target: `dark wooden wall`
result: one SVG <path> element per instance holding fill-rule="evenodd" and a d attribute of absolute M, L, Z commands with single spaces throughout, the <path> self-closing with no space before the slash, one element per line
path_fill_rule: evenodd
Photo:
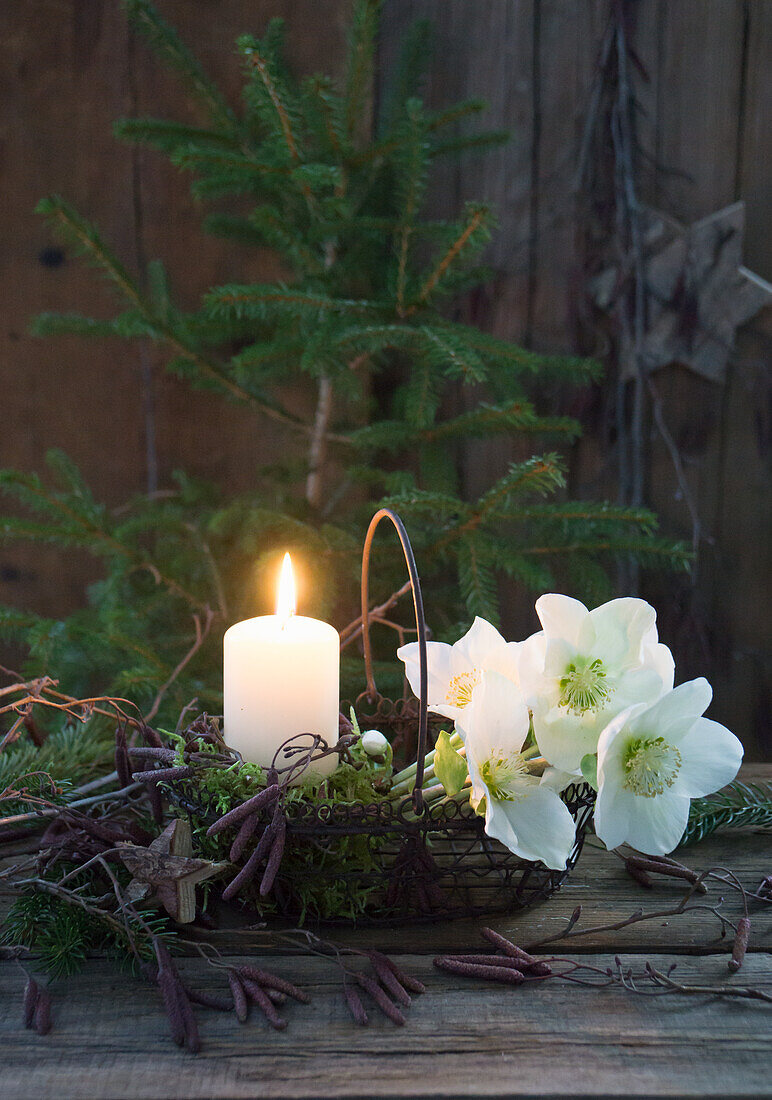
<path fill-rule="evenodd" d="M 468 199 L 487 199 L 497 208 L 500 228 L 488 255 L 496 273 L 493 293 L 474 304 L 474 319 L 486 328 L 544 351 L 573 349 L 581 301 L 583 241 L 574 189 L 576 157 L 609 4 L 606 0 L 390 0 L 386 3 L 381 72 L 387 75 L 404 27 L 416 18 L 430 18 L 437 29 L 427 97 L 432 104 L 479 96 L 490 104 L 481 121 L 492 129 L 511 129 L 514 140 L 482 158 L 468 157 L 436 179 L 437 210 L 449 212 Z M 769 365 L 772 340 L 772 309 L 768 309 L 741 330 L 724 384 L 713 384 L 677 365 L 656 373 L 667 424 L 680 452 L 704 533 L 694 578 L 645 578 L 644 591 L 659 608 L 661 634 L 676 650 L 679 680 L 705 673 L 715 687 L 713 715 L 737 730 L 752 755 L 772 757 L 770 721 L 770 539 L 769 456 L 771 419 Z M 772 4 L 767 0 L 633 0 L 632 43 L 650 81 L 638 80 L 641 140 L 663 172 L 648 171 L 642 180 L 644 201 L 687 224 L 742 198 L 747 206 L 745 265 L 772 280 L 772 80 Z M 654 431 L 647 443 L 647 502 L 660 514 L 663 531 L 689 539 L 692 525 L 667 451 Z M 572 457 L 571 489 L 577 497 L 615 496 L 614 459 L 591 433 Z M 481 445 L 469 454 L 467 470 L 471 490 L 502 470 L 518 444 Z M 510 632 L 518 637 L 535 623 L 529 596 L 513 591 L 508 597 Z"/>
<path fill-rule="evenodd" d="M 66 340 L 38 341 L 26 335 L 27 318 L 41 309 L 110 310 L 111 297 L 92 272 L 59 251 L 32 210 L 38 196 L 59 190 L 98 224 L 131 267 L 154 255 L 165 258 L 179 295 L 189 302 L 213 282 L 271 277 L 271 268 L 197 232 L 198 215 L 182 181 L 159 157 L 115 143 L 109 130 L 113 118 L 131 113 L 190 114 L 177 84 L 129 34 L 119 0 L 21 0 L 0 6 L 0 184 L 3 206 L 0 221 L 0 387 L 1 401 L 0 464 L 39 469 L 46 447 L 64 446 L 84 470 L 98 494 L 115 503 L 153 481 L 149 428 L 156 433 L 159 484 L 179 465 L 235 491 L 247 486 L 256 463 L 287 441 L 270 425 L 165 378 L 149 349 Z M 452 211 L 463 199 L 484 198 L 497 206 L 501 226 L 489 255 L 497 274 L 492 290 L 476 304 L 476 317 L 486 328 L 545 350 L 572 348 L 581 256 L 572 191 L 574 158 L 609 0 L 386 0 L 379 58 L 381 75 L 387 74 L 399 38 L 414 17 L 430 17 L 437 27 L 427 98 L 435 104 L 477 95 L 490 101 L 484 123 L 513 130 L 513 142 L 481 158 L 468 158 L 437 176 L 433 200 L 438 211 Z M 738 730 L 752 755 L 772 756 L 769 728 L 769 506 L 767 490 L 770 425 L 768 366 L 772 319 L 768 310 L 743 329 L 724 385 L 709 383 L 676 366 L 657 376 L 670 428 L 678 443 L 705 531 L 696 584 L 680 579 L 653 582 L 665 635 L 678 651 L 682 677 L 704 671 L 715 684 L 714 715 Z M 641 135 L 658 162 L 672 170 L 648 182 L 646 200 L 687 223 L 742 197 L 747 205 L 746 265 L 772 279 L 770 143 L 772 0 L 637 0 L 634 45 L 649 73 Z M 235 92 L 239 80 L 232 45 L 239 32 L 261 29 L 272 14 L 287 18 L 293 61 L 303 70 L 339 68 L 350 0 L 159 0 L 159 8 L 182 32 L 209 70 Z M 93 566 L 74 555 L 10 545 L 0 549 L 0 601 L 59 615 L 78 605 Z M 648 497 L 668 533 L 689 536 L 690 526 L 668 454 L 655 436 L 649 444 Z M 613 495 L 613 470 L 592 437 L 573 455 L 573 492 Z M 468 485 L 490 478 L 508 457 L 501 449 L 474 448 L 467 458 Z M 508 619 L 513 635 L 532 628 L 530 600 L 512 592 Z"/>

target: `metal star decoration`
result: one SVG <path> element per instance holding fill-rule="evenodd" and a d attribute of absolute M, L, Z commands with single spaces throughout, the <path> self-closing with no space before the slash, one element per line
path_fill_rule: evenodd
<path fill-rule="evenodd" d="M 189 822 L 177 818 L 147 847 L 131 844 L 121 845 L 120 857 L 133 877 L 125 892 L 127 900 L 134 902 L 145 900 L 153 894 L 172 918 L 180 923 L 190 923 L 195 917 L 196 908 L 195 889 L 197 884 L 222 872 L 230 865 L 226 862 L 213 862 L 192 857 L 192 838 Z"/>
<path fill-rule="evenodd" d="M 658 211 L 649 210 L 642 212 L 647 300 L 647 320 L 640 361 L 648 372 L 677 361 L 712 381 L 722 382 L 734 343 L 736 330 L 765 306 L 772 303 L 772 285 L 742 265 L 745 205 L 738 201 L 686 228 Z M 627 291 L 632 260 L 629 256 L 624 264 L 605 270 L 590 283 L 593 297 L 601 309 L 611 309 Z M 635 372 L 635 358 L 632 347 L 620 347 L 620 360 L 628 377 Z"/>

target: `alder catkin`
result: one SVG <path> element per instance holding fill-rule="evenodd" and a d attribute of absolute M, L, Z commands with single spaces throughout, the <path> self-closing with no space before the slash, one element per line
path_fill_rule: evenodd
<path fill-rule="evenodd" d="M 302 1003 L 309 1004 L 311 999 L 305 992 L 287 980 L 260 969 L 247 965 L 238 968 L 239 975 L 256 982 L 260 985 L 269 989 L 273 989 L 285 994 Z"/>
<path fill-rule="evenodd" d="M 356 977 L 358 982 L 374 1001 L 384 1015 L 397 1026 L 404 1026 L 406 1019 L 400 1010 L 391 1000 L 377 982 L 362 973 L 358 973 Z"/>
<path fill-rule="evenodd" d="M 353 986 L 346 984 L 344 987 L 344 997 L 355 1023 L 360 1026 L 368 1026 L 369 1020 L 361 998 L 358 992 Z"/>
<path fill-rule="evenodd" d="M 371 963 L 379 980 L 386 990 L 397 1002 L 405 1007 L 409 1007 L 412 1002 L 410 996 L 391 969 L 375 954 L 370 954 Z"/>
<path fill-rule="evenodd" d="M 488 964 L 476 964 L 459 961 L 451 957 L 439 957 L 434 959 L 434 965 L 439 969 L 462 976 L 513 984 L 521 984 L 525 979 L 523 973 L 513 967 L 500 967 Z"/>
<path fill-rule="evenodd" d="M 40 992 L 39 987 L 33 978 L 29 977 L 25 987 L 23 1004 L 24 1020 L 24 1026 L 28 1029 L 33 1026 L 35 1011 Z"/>
<path fill-rule="evenodd" d="M 239 823 L 245 818 L 267 806 L 279 796 L 279 786 L 273 783 L 245 802 L 231 810 L 212 824 L 207 831 L 207 836 L 214 836 L 228 827 Z"/>
<path fill-rule="evenodd" d="M 411 993 L 422 994 L 426 992 L 426 986 L 416 978 L 411 975 L 405 973 L 389 956 L 377 951 L 369 951 L 370 957 L 376 957 L 386 965 L 392 972 L 403 987 Z"/>
<path fill-rule="evenodd" d="M 41 1035 L 47 1034 L 51 1029 L 52 1024 L 51 1015 L 51 999 L 49 994 L 44 990 L 40 990 L 38 996 L 34 1012 L 33 1026 L 36 1032 Z"/>
<path fill-rule="evenodd" d="M 737 972 L 742 966 L 748 945 L 751 926 L 751 922 L 749 917 L 746 916 L 739 919 L 733 946 L 732 956 L 728 964 L 730 972 Z"/>
<path fill-rule="evenodd" d="M 245 991 L 240 979 L 234 972 L 229 970 L 228 973 L 228 979 L 231 990 L 235 1012 L 239 1022 L 244 1023 L 248 1017 L 248 1003 Z"/>

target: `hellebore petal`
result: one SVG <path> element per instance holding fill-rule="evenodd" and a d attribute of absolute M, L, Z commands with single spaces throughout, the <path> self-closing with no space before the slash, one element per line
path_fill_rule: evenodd
<path fill-rule="evenodd" d="M 595 812 L 596 834 L 610 849 L 626 842 L 640 851 L 655 855 L 665 855 L 678 845 L 687 823 L 691 797 L 700 797 L 718 790 L 735 776 L 742 759 L 742 746 L 738 739 L 722 725 L 701 717 L 711 698 L 710 685 L 702 678 L 679 686 L 652 704 L 634 706 L 616 716 L 601 733 L 598 744 L 598 775 L 599 789 Z"/>
<path fill-rule="evenodd" d="M 636 598 L 615 599 L 589 612 L 581 602 L 556 594 L 543 595 L 535 604 L 544 630 L 523 642 L 519 657 L 519 679 L 533 712 L 534 733 L 541 750 L 553 766 L 572 773 L 578 769 L 583 756 L 596 751 L 599 734 L 613 717 L 635 703 L 652 703 L 673 686 L 673 662 L 669 650 L 657 640 L 655 610 L 646 602 Z"/>
<path fill-rule="evenodd" d="M 431 711 L 455 720 L 469 704 L 485 670 L 495 670 L 512 680 L 517 681 L 519 643 L 508 643 L 496 629 L 484 619 L 477 617 L 466 635 L 451 646 L 445 643 L 427 642 L 428 682 L 428 704 Z M 419 644 L 415 641 L 399 648 L 396 655 L 405 663 L 407 679 L 415 695 L 420 693 Z"/>

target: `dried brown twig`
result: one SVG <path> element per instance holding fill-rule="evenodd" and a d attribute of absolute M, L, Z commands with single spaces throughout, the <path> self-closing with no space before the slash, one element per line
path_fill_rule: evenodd
<path fill-rule="evenodd" d="M 491 929 L 482 929 L 482 935 L 499 949 L 499 955 L 463 955 L 439 956 L 433 960 L 437 968 L 462 977 L 520 986 L 531 982 L 557 979 L 592 988 L 620 987 L 635 994 L 653 996 L 670 994 L 701 995 L 758 1000 L 772 1004 L 772 994 L 758 988 L 707 984 L 694 985 L 678 982 L 671 976 L 676 968 L 675 963 L 666 974 L 646 960 L 643 971 L 637 972 L 630 966 L 625 967 L 618 955 L 614 958 L 614 966 L 601 967 L 580 960 L 558 956 L 546 956 L 538 959 Z M 580 914 L 575 911 L 571 921 L 572 928 Z"/>

